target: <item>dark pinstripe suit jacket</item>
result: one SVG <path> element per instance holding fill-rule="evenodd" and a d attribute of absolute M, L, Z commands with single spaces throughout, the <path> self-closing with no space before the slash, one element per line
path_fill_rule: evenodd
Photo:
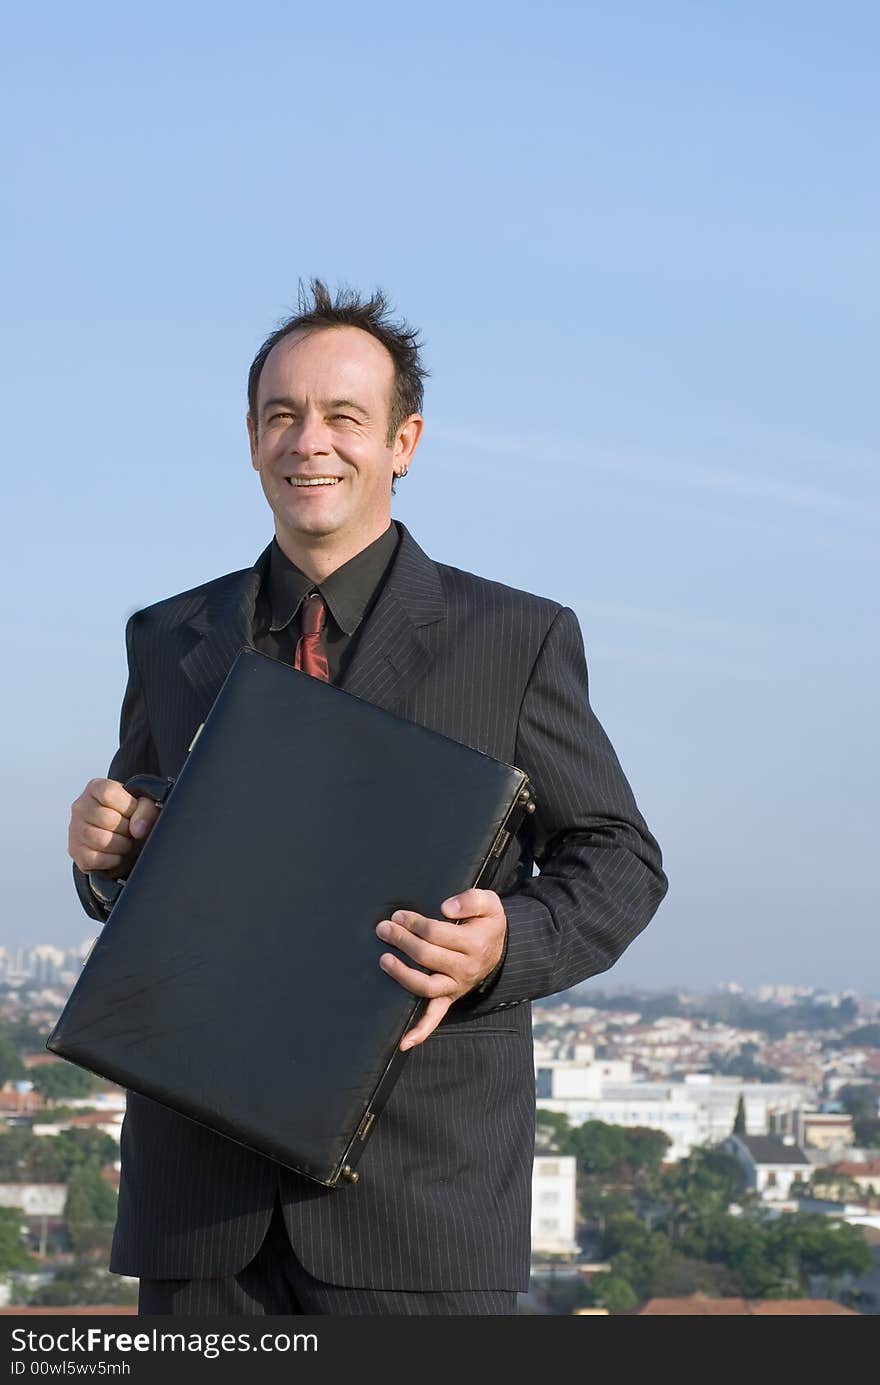
<path fill-rule="evenodd" d="M 640 814 L 608 739 L 589 707 L 583 642 L 574 612 L 554 602 L 430 561 L 401 524 L 401 544 L 341 685 L 348 691 L 526 770 L 534 784 L 538 810 L 509 845 L 496 881 L 510 922 L 505 960 L 489 989 L 458 1001 L 436 1033 L 412 1052 L 360 1162 L 361 1182 L 328 1191 L 142 1097 L 130 1094 L 122 1138 L 122 1176 L 111 1269 L 142 1277 L 212 1277 L 237 1271 L 258 1251 L 279 1190 L 291 1243 L 306 1268 L 318 1278 L 342 1285 L 410 1289 L 527 1288 L 529 1271 L 530 1197 L 535 1108 L 530 999 L 553 994 L 609 967 L 648 922 L 667 888 L 659 851 Z M 120 742 L 108 776 L 121 781 L 141 770 L 174 777 L 240 646 L 251 643 L 253 612 L 268 549 L 254 565 L 135 613 L 126 627 L 129 679 L 122 708 Z M 79 895 L 92 917 L 103 917 L 78 871 Z M 267 965 L 297 965 L 294 938 L 289 957 L 267 959 Z"/>

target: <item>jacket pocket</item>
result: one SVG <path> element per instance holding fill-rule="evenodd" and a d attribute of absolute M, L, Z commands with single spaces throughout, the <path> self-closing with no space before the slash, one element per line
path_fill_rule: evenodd
<path fill-rule="evenodd" d="M 504 1035 L 521 1037 L 522 1031 L 517 1028 L 500 1026 L 477 1026 L 465 1023 L 455 1024 L 456 1025 L 441 1026 L 429 1037 L 433 1039 L 440 1038 L 471 1037 L 478 1037 L 482 1035 Z"/>

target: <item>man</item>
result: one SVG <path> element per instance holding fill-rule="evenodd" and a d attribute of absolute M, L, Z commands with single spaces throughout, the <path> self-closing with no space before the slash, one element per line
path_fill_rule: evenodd
<path fill-rule="evenodd" d="M 247 423 L 252 461 L 274 516 L 275 538 L 254 565 L 137 612 L 126 626 L 129 678 L 122 709 L 119 749 L 105 779 L 92 780 L 71 808 L 70 848 L 78 892 L 91 917 L 104 919 L 101 878 L 124 879 L 160 810 L 122 787 L 138 771 L 174 777 L 240 646 L 249 644 L 390 710 L 522 768 L 532 779 L 538 808 L 504 851 L 495 890 L 470 890 L 443 903 L 436 920 L 405 912 L 377 923 L 377 963 L 411 993 L 429 1000 L 423 1016 L 401 1041 L 411 1055 L 359 1163 L 360 1182 L 329 1191 L 135 1094 L 130 1094 L 122 1139 L 122 1179 L 110 1269 L 141 1278 L 142 1313 L 506 1314 L 528 1284 L 530 1188 L 534 1135 L 534 1081 L 529 1000 L 559 991 L 609 967 L 649 920 L 667 888 L 659 853 L 604 733 L 589 708 L 583 645 L 574 612 L 555 603 L 431 561 L 390 513 L 394 480 L 406 475 L 422 435 L 422 367 L 415 333 L 391 321 L 381 294 L 366 302 L 313 282 L 311 299 L 265 342 L 250 368 Z"/>

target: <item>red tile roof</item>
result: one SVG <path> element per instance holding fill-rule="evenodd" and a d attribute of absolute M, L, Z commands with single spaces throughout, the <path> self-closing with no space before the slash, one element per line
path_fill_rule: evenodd
<path fill-rule="evenodd" d="M 859 1315 L 856 1311 L 834 1301 L 825 1299 L 771 1300 L 749 1300 L 742 1298 L 711 1298 L 698 1294 L 680 1298 L 651 1298 L 636 1311 L 638 1315 L 848 1315 Z"/>
<path fill-rule="evenodd" d="M 817 1299 L 813 1300 L 766 1300 L 751 1303 L 749 1309 L 750 1315 L 860 1315 L 857 1311 L 832 1300 Z"/>

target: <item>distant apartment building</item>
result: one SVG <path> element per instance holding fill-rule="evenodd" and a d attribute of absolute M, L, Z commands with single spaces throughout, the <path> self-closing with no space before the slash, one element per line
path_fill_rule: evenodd
<path fill-rule="evenodd" d="M 575 1255 L 578 1247 L 575 1237 L 576 1223 L 576 1159 L 572 1156 L 550 1155 L 536 1155 L 533 1165 L 531 1238 L 532 1254 L 536 1257 L 551 1255 Z"/>
<path fill-rule="evenodd" d="M 631 1060 L 595 1060 L 591 1053 L 583 1059 L 552 1059 L 536 1065 L 536 1091 L 538 1098 L 549 1098 L 564 1099 L 602 1096 L 603 1084 L 608 1082 L 629 1083 L 633 1080 Z"/>
<path fill-rule="evenodd" d="M 792 1184 L 796 1182 L 807 1183 L 811 1175 L 812 1167 L 803 1151 L 796 1145 L 787 1143 L 775 1136 L 731 1135 L 725 1142 L 725 1147 L 737 1157 L 745 1173 L 748 1186 L 758 1192 L 762 1199 L 770 1203 L 790 1200 Z"/>
<path fill-rule="evenodd" d="M 13 944 L 0 947 L 0 983 L 13 986 L 20 986 L 24 983 L 43 986 L 70 985 L 75 980 L 91 942 L 89 939 L 78 947 L 60 948 L 50 944 Z"/>
<path fill-rule="evenodd" d="M 841 1112 L 821 1112 L 797 1107 L 791 1110 L 784 1110 L 771 1114 L 770 1133 L 790 1139 L 803 1148 L 827 1150 L 852 1146 L 856 1143 L 852 1116 Z"/>
<path fill-rule="evenodd" d="M 33 1183 L 0 1183 L 0 1207 L 18 1209 L 28 1216 L 61 1216 L 64 1210 L 67 1191 L 67 1184 L 31 1182 Z"/>
<path fill-rule="evenodd" d="M 617 1064 L 578 1064 L 570 1060 L 542 1062 L 536 1066 L 537 1106 L 541 1109 L 563 1113 L 574 1126 L 593 1120 L 628 1127 L 642 1126 L 663 1131 L 670 1137 L 669 1159 L 683 1158 L 696 1146 L 723 1141 L 732 1131 L 740 1095 L 744 1099 L 747 1132 L 757 1135 L 768 1132 L 771 1114 L 816 1104 L 816 1090 L 799 1084 L 749 1082 L 738 1078 L 718 1077 L 707 1074 L 687 1074 L 680 1080 L 663 1082 L 622 1080 L 613 1070 Z"/>
<path fill-rule="evenodd" d="M 821 1188 L 827 1197 L 844 1198 L 856 1189 L 861 1195 L 872 1199 L 880 1197 L 880 1158 L 861 1161 L 843 1161 L 823 1166 Z"/>

